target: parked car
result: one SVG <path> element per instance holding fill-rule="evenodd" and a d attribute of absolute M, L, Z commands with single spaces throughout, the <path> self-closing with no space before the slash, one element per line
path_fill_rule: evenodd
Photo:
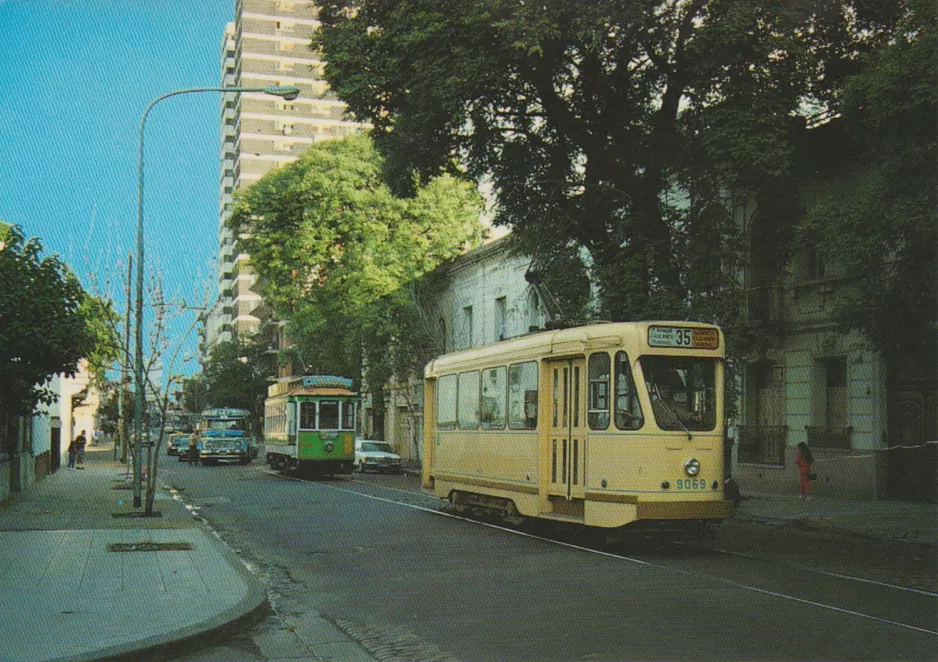
<path fill-rule="evenodd" d="M 401 457 L 393 451 L 391 444 L 385 441 L 357 439 L 355 443 L 355 465 L 359 472 L 363 473 L 370 471 L 399 473 L 401 469 Z"/>
<path fill-rule="evenodd" d="M 186 453 L 188 449 L 190 435 L 183 433 L 176 433 L 169 435 L 167 442 L 167 455 L 178 455 L 181 453 Z"/>

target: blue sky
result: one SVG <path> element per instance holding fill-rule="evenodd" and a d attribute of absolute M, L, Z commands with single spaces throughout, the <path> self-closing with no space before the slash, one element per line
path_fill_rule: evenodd
<path fill-rule="evenodd" d="M 233 19 L 234 0 L 0 0 L 0 220 L 21 226 L 27 236 L 39 236 L 47 254 L 57 253 L 79 275 L 88 290 L 105 289 L 123 313 L 127 254 L 136 247 L 138 127 L 146 106 L 159 95 L 182 88 L 219 85 L 220 49 L 225 23 Z M 217 294 L 214 267 L 217 237 L 220 93 L 175 96 L 156 105 L 147 118 L 145 138 L 145 263 L 161 272 L 165 292 L 192 305 Z M 177 340 L 191 324 L 195 313 L 189 310 L 173 321 L 171 340 Z M 193 332 L 184 352 L 194 354 L 197 342 Z M 197 368 L 191 360 L 182 371 L 190 373 Z"/>

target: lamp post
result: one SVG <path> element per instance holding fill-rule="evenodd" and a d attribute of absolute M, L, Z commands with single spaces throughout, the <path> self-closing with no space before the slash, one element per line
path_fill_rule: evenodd
<path fill-rule="evenodd" d="M 289 100 L 297 99 L 300 89 L 290 86 L 248 87 L 233 86 L 231 87 L 204 87 L 183 89 L 170 92 L 155 99 L 147 106 L 141 120 L 139 130 L 138 189 L 137 247 L 136 298 L 135 312 L 136 322 L 134 367 L 135 371 L 135 415 L 134 428 L 135 438 L 133 496 L 133 508 L 139 508 L 142 504 L 142 491 L 141 487 L 143 419 L 145 404 L 145 391 L 143 365 L 142 331 L 143 327 L 143 284 L 144 260 L 143 215 L 144 173 L 144 130 L 147 117 L 153 107 L 159 102 L 170 97 L 184 94 L 208 92 L 222 93 L 231 92 L 261 92 Z"/>

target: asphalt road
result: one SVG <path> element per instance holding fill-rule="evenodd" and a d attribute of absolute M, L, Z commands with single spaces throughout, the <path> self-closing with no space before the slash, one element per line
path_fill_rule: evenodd
<path fill-rule="evenodd" d="M 938 596 L 933 591 L 934 576 L 901 575 L 905 557 L 923 552 L 897 543 L 864 543 L 738 522 L 728 523 L 701 546 L 608 541 L 576 530 L 526 526 L 518 530 L 452 516 L 440 501 L 420 493 L 416 479 L 405 476 L 354 475 L 334 480 L 299 480 L 272 474 L 260 462 L 249 466 L 195 467 L 174 462 L 162 463 L 161 475 L 267 583 L 274 612 L 252 627 L 190 653 L 182 660 L 273 659 L 297 655 L 302 646 L 291 638 L 303 624 L 321 618 L 358 643 L 375 659 L 394 660 L 877 659 L 934 659 L 938 644 Z"/>

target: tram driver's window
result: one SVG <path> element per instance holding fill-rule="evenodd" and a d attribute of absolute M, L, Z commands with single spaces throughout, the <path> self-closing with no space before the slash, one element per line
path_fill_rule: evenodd
<path fill-rule="evenodd" d="M 640 428 L 643 424 L 643 418 L 628 356 L 625 352 L 617 352 L 615 360 L 615 424 L 618 429 L 631 430 Z"/>
<path fill-rule="evenodd" d="M 300 415 L 299 428 L 305 430 L 311 430 L 316 429 L 316 401 L 307 401 L 299 403 L 300 407 Z"/>
<path fill-rule="evenodd" d="M 532 362 L 510 365 L 508 375 L 508 420 L 510 429 L 536 429 L 538 412 L 538 375 L 537 362 Z"/>
<path fill-rule="evenodd" d="M 589 361 L 588 420 L 590 428 L 596 430 L 606 430 L 609 426 L 609 404 L 610 358 L 607 353 L 597 353 L 590 356 Z"/>
<path fill-rule="evenodd" d="M 319 429 L 324 430 L 334 430 L 339 429 L 339 401 L 321 401 L 319 409 Z"/>

